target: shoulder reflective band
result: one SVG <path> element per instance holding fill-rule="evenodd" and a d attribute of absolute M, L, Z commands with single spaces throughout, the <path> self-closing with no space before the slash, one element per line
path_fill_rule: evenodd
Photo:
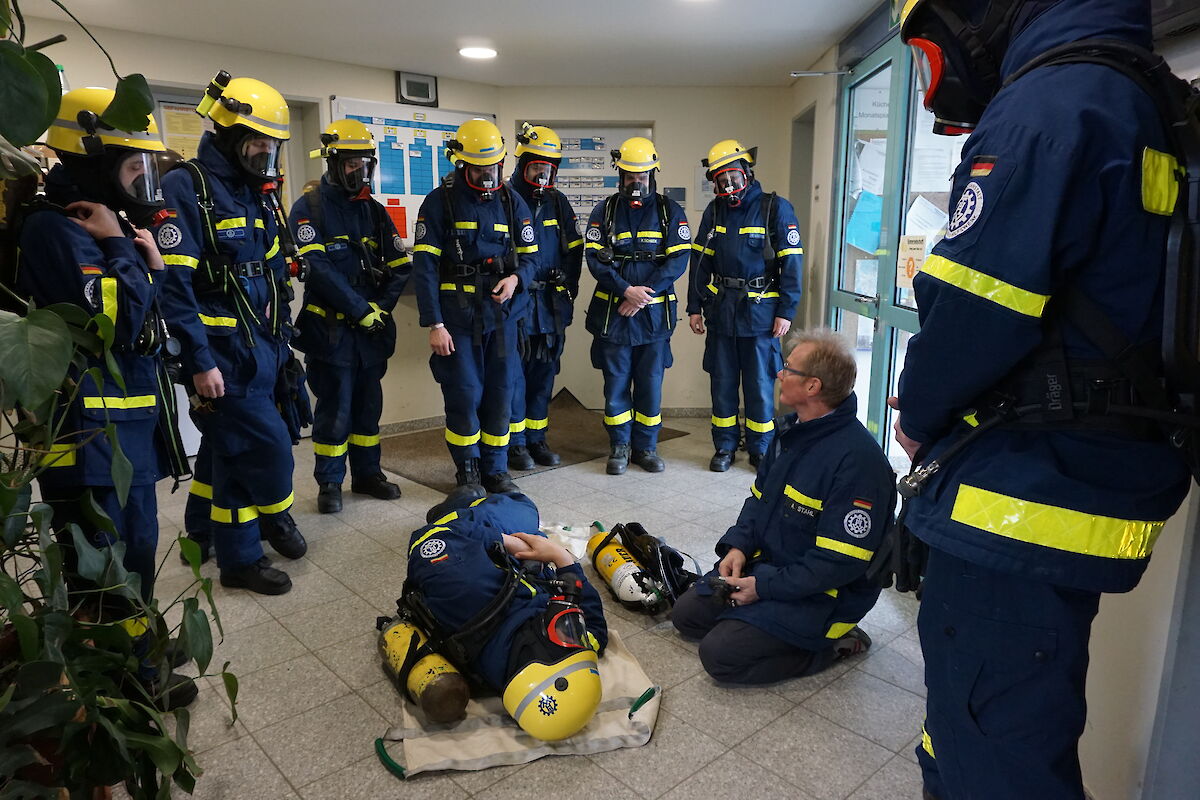
<path fill-rule="evenodd" d="M 692 246 L 691 243 L 686 242 L 684 243 L 678 244 L 665 248 L 665 255 L 670 255 L 682 250 L 690 250 Z"/>
<path fill-rule="evenodd" d="M 1112 559 L 1148 559 L 1166 521 L 1142 521 L 1113 518 L 1030 501 L 963 484 L 959 488 L 951 514 L 952 521 L 1004 537 L 1066 552 Z"/>
<path fill-rule="evenodd" d="M 518 254 L 528 254 L 537 253 L 539 249 L 538 244 L 532 244 L 534 245 L 516 247 L 515 249 Z"/>
<path fill-rule="evenodd" d="M 865 561 L 870 561 L 873 555 L 873 551 L 864 548 L 858 547 L 842 541 L 821 536 L 816 536 L 815 543 L 817 547 L 840 553 L 851 557 Z"/>
<path fill-rule="evenodd" d="M 426 252 L 436 256 L 441 256 L 443 251 L 439 248 L 428 244 L 416 244 L 413 250 L 414 253 Z"/>
<path fill-rule="evenodd" d="M 299 248 L 298 253 L 301 255 L 305 255 L 311 252 L 317 251 L 324 252 L 328 251 L 324 243 L 313 243 Z"/>
<path fill-rule="evenodd" d="M 1159 215 L 1172 216 L 1177 202 L 1179 189 L 1178 162 L 1174 156 L 1146 147 L 1143 152 L 1142 167 L 1142 201 L 1145 211 Z"/>
<path fill-rule="evenodd" d="M 1040 318 L 1049 299 L 1049 295 L 1038 294 L 1018 287 L 974 269 L 937 255 L 931 255 L 924 262 L 922 272 L 981 298 L 992 302 L 1021 314 L 1035 318 Z"/>
<path fill-rule="evenodd" d="M 125 397 L 99 396 L 84 397 L 84 407 L 88 409 L 98 409 L 102 408 L 122 410 L 145 408 L 151 408 L 157 405 L 156 395 L 144 395 Z"/>
<path fill-rule="evenodd" d="M 451 520 L 444 518 L 434 523 L 435 527 L 433 527 L 428 530 L 418 538 L 411 543 L 409 553 L 411 554 L 419 545 L 432 536 L 437 533 L 448 531 L 451 529 L 439 524 Z M 452 517 L 457 518 L 456 512 Z"/>
<path fill-rule="evenodd" d="M 774 255 L 778 258 L 794 255 L 803 255 L 804 251 L 802 247 L 796 247 L 794 248 L 786 248 L 779 251 Z"/>
<path fill-rule="evenodd" d="M 198 267 L 199 263 L 199 259 L 191 256 L 174 254 L 164 254 L 163 257 L 164 264 L 168 266 L 182 266 L 194 269 Z"/>
<path fill-rule="evenodd" d="M 118 304 L 117 283 L 115 277 L 100 277 L 101 293 L 101 305 L 102 313 L 110 319 L 115 325 L 117 321 L 118 311 Z"/>
<path fill-rule="evenodd" d="M 785 485 L 784 490 L 784 494 L 790 499 L 800 504 L 814 509 L 819 511 L 823 509 L 823 502 L 808 496 L 800 492 L 790 485 Z"/>

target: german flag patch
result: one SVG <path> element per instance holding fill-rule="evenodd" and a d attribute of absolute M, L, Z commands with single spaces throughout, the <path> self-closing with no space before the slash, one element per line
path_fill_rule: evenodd
<path fill-rule="evenodd" d="M 865 499 L 857 498 L 853 501 L 853 507 L 869 511 L 873 508 L 873 503 Z"/>
<path fill-rule="evenodd" d="M 94 276 L 103 275 L 104 271 L 102 267 L 96 265 L 86 264 L 79 264 L 80 270 L 83 275 Z"/>
<path fill-rule="evenodd" d="M 970 173 L 971 177 L 986 177 L 992 172 L 998 158 L 994 156 L 979 156 L 973 160 Z"/>

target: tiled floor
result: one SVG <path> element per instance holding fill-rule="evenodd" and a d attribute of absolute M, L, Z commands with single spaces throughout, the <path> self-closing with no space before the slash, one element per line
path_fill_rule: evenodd
<path fill-rule="evenodd" d="M 330 516 L 316 515 L 310 447 L 296 447 L 296 504 L 293 513 L 311 545 L 306 559 L 285 565 L 295 584 L 287 596 L 265 597 L 213 587 L 226 632 L 213 661 L 229 660 L 240 681 L 239 720 L 233 726 L 218 680 L 206 681 L 192 711 L 191 742 L 205 771 L 196 788 L 197 798 L 421 798 L 425 800 L 554 796 L 597 798 L 783 797 L 804 800 L 888 800 L 921 797 L 921 782 L 913 751 L 923 715 L 922 663 L 915 630 L 916 605 L 912 598 L 887 591 L 862 625 L 875 640 L 871 653 L 818 675 L 762 689 L 730 689 L 715 685 L 702 671 L 694 647 L 678 638 L 669 622 L 609 606 L 609 625 L 619 631 L 652 678 L 666 689 L 653 741 L 644 747 L 591 756 L 549 757 L 525 766 L 400 780 L 385 772 L 374 755 L 373 742 L 396 718 L 401 699 L 383 674 L 375 648 L 374 617 L 392 612 L 406 571 L 406 542 L 439 494 L 401 479 L 404 497 L 389 503 L 347 494 L 344 512 Z M 692 432 L 660 447 L 669 468 L 654 476 L 633 467 L 625 477 L 606 476 L 603 459 L 518 479 L 522 489 L 538 503 L 544 523 L 586 526 L 594 518 L 611 523 L 634 520 L 709 565 L 714 542 L 735 519 L 753 476 L 743 457 L 724 475 L 707 471 L 711 448 L 706 419 L 670 419 L 669 425 Z M 160 497 L 162 553 L 181 529 L 185 490 L 169 495 L 164 487 Z M 187 586 L 190 577 L 173 553 L 162 569 L 157 594 L 168 601 Z M 216 580 L 214 564 L 203 569 Z"/>

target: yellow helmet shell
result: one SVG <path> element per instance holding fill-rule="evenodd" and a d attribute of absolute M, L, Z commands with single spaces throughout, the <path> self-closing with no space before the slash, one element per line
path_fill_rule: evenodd
<path fill-rule="evenodd" d="M 900 9 L 899 18 L 902 36 L 905 27 L 917 6 L 921 4 L 922 0 L 895 0 Z"/>
<path fill-rule="evenodd" d="M 227 127 L 240 125 L 273 138 L 284 140 L 290 139 L 290 112 L 287 103 L 279 92 L 267 84 L 252 78 L 239 77 L 232 79 L 224 90 L 220 99 L 211 106 L 207 114 L 215 123 Z M 249 106 L 250 111 L 232 111 L 224 103 L 227 99 Z"/>
<path fill-rule="evenodd" d="M 341 119 L 333 122 L 327 127 L 324 134 L 334 138 L 328 145 L 322 144 L 321 149 L 310 152 L 310 157 L 315 158 L 319 157 L 328 158 L 339 153 L 354 152 L 359 154 L 374 153 L 376 149 L 376 143 L 372 133 L 368 127 L 360 121 L 352 119 Z"/>
<path fill-rule="evenodd" d="M 559 160 L 562 156 L 562 144 L 561 139 L 553 129 L 543 126 L 535 126 L 525 123 L 515 151 L 515 156 L 519 158 L 525 153 L 529 153 L 545 157 L 545 158 Z M 527 138 L 527 142 L 522 140 Z"/>
<path fill-rule="evenodd" d="M 621 170 L 637 173 L 660 169 L 660 164 L 654 143 L 645 137 L 633 137 L 623 142 L 614 161 L 614 165 Z"/>
<path fill-rule="evenodd" d="M 710 149 L 705 164 L 711 172 L 737 160 L 744 160 L 753 167 L 755 157 L 751 148 L 744 147 L 738 140 L 728 139 L 717 143 Z"/>
<path fill-rule="evenodd" d="M 81 111 L 90 111 L 100 116 L 111 102 L 115 94 L 114 90 L 104 88 L 88 87 L 73 90 L 63 95 L 57 116 L 46 133 L 46 145 L 58 152 L 87 155 L 82 139 L 89 134 L 78 124 L 77 117 Z M 148 152 L 162 152 L 167 149 L 161 140 L 155 120 L 151 115 L 147 131 L 130 132 L 101 127 L 97 128 L 96 135 L 104 146 L 116 146 Z"/>
<path fill-rule="evenodd" d="M 576 734 L 592 719 L 601 700 L 602 690 L 596 653 L 591 650 L 581 650 L 551 665 L 535 662 L 518 671 L 504 688 L 503 703 L 506 710 L 526 733 L 542 741 L 558 741 Z"/>
<path fill-rule="evenodd" d="M 498 127 L 492 121 L 476 118 L 464 122 L 457 130 L 454 137 L 447 145 L 447 157 L 454 163 L 460 161 L 478 166 L 487 166 L 501 162 L 507 154 L 503 138 Z"/>

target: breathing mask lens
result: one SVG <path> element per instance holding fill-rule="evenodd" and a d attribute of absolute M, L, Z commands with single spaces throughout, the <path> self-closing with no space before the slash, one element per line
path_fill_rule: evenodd
<path fill-rule="evenodd" d="M 161 204 L 163 197 L 159 181 L 157 161 L 153 153 L 134 151 L 119 159 L 115 165 L 116 181 L 119 190 L 125 198 L 141 204 Z"/>
<path fill-rule="evenodd" d="M 375 157 L 371 156 L 357 156 L 341 158 L 339 163 L 340 171 L 340 182 L 345 189 L 352 194 L 357 194 L 365 188 L 369 190 L 373 187 L 373 179 L 376 163 Z"/>
<path fill-rule="evenodd" d="M 650 172 L 635 173 L 623 172 L 621 191 L 629 200 L 631 205 L 639 208 L 650 196 Z"/>
<path fill-rule="evenodd" d="M 552 643 L 558 646 L 566 648 L 588 648 L 587 632 L 583 612 L 577 607 L 571 608 L 561 608 L 551 615 L 547 622 L 547 636 Z M 550 610 L 555 610 L 553 604 Z"/>
<path fill-rule="evenodd" d="M 523 175 L 526 182 L 535 188 L 535 194 L 539 194 L 546 189 L 551 188 L 555 185 L 557 166 L 547 161 L 531 161 L 526 165 Z"/>
<path fill-rule="evenodd" d="M 238 151 L 239 158 L 244 168 L 252 174 L 267 179 L 274 179 L 280 177 L 281 173 L 280 167 L 282 150 L 280 140 L 256 134 L 245 136 L 240 145 Z"/>
<path fill-rule="evenodd" d="M 480 192 L 486 197 L 490 197 L 497 189 L 500 183 L 501 163 L 482 166 L 470 164 L 465 165 L 465 175 L 468 186 Z"/>
<path fill-rule="evenodd" d="M 713 176 L 714 192 L 716 196 L 729 199 L 733 199 L 744 190 L 747 184 L 747 177 L 745 171 L 740 167 L 727 167 L 716 172 Z"/>
<path fill-rule="evenodd" d="M 940 47 L 931 41 L 924 39 L 911 39 L 910 44 L 912 49 L 918 80 L 924 94 L 924 106 L 932 112 L 934 100 L 944 72 L 944 56 Z"/>

